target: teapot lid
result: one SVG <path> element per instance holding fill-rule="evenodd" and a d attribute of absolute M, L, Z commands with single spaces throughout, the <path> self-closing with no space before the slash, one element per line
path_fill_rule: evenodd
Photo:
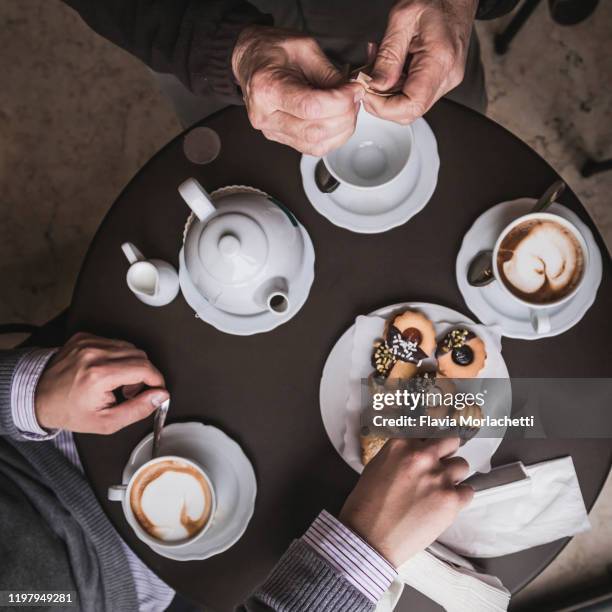
<path fill-rule="evenodd" d="M 199 257 L 207 273 L 219 282 L 225 285 L 238 285 L 247 282 L 258 274 L 267 261 L 268 253 L 268 239 L 263 229 L 255 219 L 244 214 L 236 212 L 228 212 L 214 217 L 203 227 L 199 240 Z"/>

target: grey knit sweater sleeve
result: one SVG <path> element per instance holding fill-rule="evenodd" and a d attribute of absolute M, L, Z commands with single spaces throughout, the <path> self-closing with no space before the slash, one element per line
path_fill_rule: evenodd
<path fill-rule="evenodd" d="M 13 526 L 9 537 L 0 538 L 0 559 L 10 558 L 10 565 L 0 562 L 0 590 L 20 588 L 35 590 L 37 585 L 44 586 L 44 590 L 65 590 L 68 584 L 75 585 L 79 600 L 78 609 L 87 612 L 138 612 L 138 605 L 135 587 L 119 537 L 103 511 L 86 479 L 49 441 L 37 442 L 24 441 L 13 422 L 11 407 L 11 391 L 14 373 L 19 361 L 29 350 L 17 351 L 0 351 L 0 512 L 2 519 L 1 524 Z M 33 542 L 31 534 L 39 534 Z"/>
<path fill-rule="evenodd" d="M 286 611 L 301 612 L 309 611 L 324 612 L 368 612 L 374 610 L 375 606 L 343 577 L 336 572 L 304 542 L 298 540 L 293 542 L 262 585 L 258 587 L 245 603 L 238 610 L 242 612 Z"/>

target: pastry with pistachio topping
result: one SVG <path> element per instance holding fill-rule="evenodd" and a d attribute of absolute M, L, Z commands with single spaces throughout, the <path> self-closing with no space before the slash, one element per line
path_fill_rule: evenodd
<path fill-rule="evenodd" d="M 432 354 L 435 348 L 435 332 L 433 324 L 425 315 L 417 311 L 408 310 L 397 316 L 387 324 L 384 339 L 375 343 L 372 358 L 372 364 L 378 375 L 394 379 L 405 379 L 410 378 L 416 374 L 422 362 Z"/>
<path fill-rule="evenodd" d="M 441 374 L 449 378 L 475 378 L 483 368 L 486 360 L 486 351 L 484 341 L 473 332 L 463 327 L 458 327 L 451 330 L 439 341 L 436 353 L 438 361 L 438 369 Z"/>

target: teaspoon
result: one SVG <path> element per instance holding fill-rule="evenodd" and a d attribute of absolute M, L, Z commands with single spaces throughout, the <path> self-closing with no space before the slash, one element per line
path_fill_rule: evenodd
<path fill-rule="evenodd" d="M 169 398 L 163 402 L 155 412 L 152 456 L 153 459 L 159 456 L 160 444 L 162 431 L 164 426 L 170 403 L 170 399 Z"/>

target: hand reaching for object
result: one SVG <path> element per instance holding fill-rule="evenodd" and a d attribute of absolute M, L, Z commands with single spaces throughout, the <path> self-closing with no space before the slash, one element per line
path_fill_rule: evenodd
<path fill-rule="evenodd" d="M 423 439 L 391 439 L 365 468 L 356 486 L 347 499 L 339 517 L 341 521 L 363 538 L 392 564 L 397 567 L 433 542 L 453 521 L 460 509 L 469 503 L 473 496 L 473 489 L 467 485 L 458 484 L 467 476 L 469 469 L 467 462 L 461 457 L 450 457 L 459 447 L 459 438 Z"/>

